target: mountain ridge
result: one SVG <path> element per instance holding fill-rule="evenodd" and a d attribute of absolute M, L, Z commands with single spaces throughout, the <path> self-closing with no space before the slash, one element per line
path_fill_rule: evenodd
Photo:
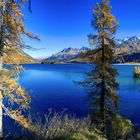
<path fill-rule="evenodd" d="M 77 48 L 67 47 L 69 48 L 65 48 L 61 51 L 55 54 L 54 54 L 46 59 L 45 58 L 46 61 L 55 62 L 53 61 L 57 62 L 55 61 L 60 62 L 65 62 L 70 60 L 73 59 L 80 57 L 80 53 L 85 52 L 90 49 L 87 47 L 83 47 L 79 49 Z"/>
<path fill-rule="evenodd" d="M 140 59 L 137 58 L 140 57 L 140 38 L 136 36 L 131 36 L 133 37 L 129 37 L 122 39 L 116 39 L 116 47 L 115 52 L 117 56 L 117 57 L 114 62 L 115 63 L 119 63 L 132 62 L 140 62 Z M 91 48 L 85 47 L 83 47 L 79 49 L 77 48 L 68 47 L 59 52 L 55 54 L 54 54 L 43 61 L 42 63 L 61 63 L 76 62 L 85 62 L 87 61 L 86 58 L 80 58 L 80 54 L 85 52 L 89 50 Z M 135 56 L 136 54 L 136 58 Z"/>

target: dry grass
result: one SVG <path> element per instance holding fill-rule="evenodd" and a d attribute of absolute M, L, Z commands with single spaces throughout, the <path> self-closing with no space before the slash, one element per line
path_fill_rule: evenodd
<path fill-rule="evenodd" d="M 50 113 L 49 114 L 44 116 L 45 117 L 40 117 L 41 116 L 37 115 L 38 117 L 34 117 L 30 115 L 28 119 L 28 123 L 32 126 L 33 129 L 29 131 L 22 131 L 19 138 L 16 140 L 107 140 L 103 134 L 92 125 L 94 124 L 91 125 L 90 119 L 89 117 L 80 119 L 73 117 L 69 115 L 64 112 L 60 113 L 55 113 L 50 111 Z M 112 139 L 113 138 L 117 140 L 118 139 L 135 139 L 132 134 L 133 132 L 133 127 L 131 121 L 125 119 L 120 116 L 116 116 L 116 119 L 112 120 L 111 123 L 111 127 L 109 131 L 109 135 L 107 135 L 109 139 Z"/>
<path fill-rule="evenodd" d="M 134 70 L 135 75 L 136 74 L 140 74 L 140 67 L 135 67 Z"/>
<path fill-rule="evenodd" d="M 29 122 L 33 125 L 34 125 L 35 130 L 32 131 L 35 131 L 31 133 L 33 138 L 37 140 L 105 140 L 99 131 L 96 130 L 98 129 L 92 128 L 91 127 L 91 123 L 89 118 L 88 117 L 84 119 L 78 119 L 74 117 L 72 117 L 64 113 L 65 112 L 58 114 L 60 113 L 54 113 L 50 112 L 48 116 L 47 114 L 43 119 L 39 117 L 32 119 L 32 117 L 29 117 Z"/>

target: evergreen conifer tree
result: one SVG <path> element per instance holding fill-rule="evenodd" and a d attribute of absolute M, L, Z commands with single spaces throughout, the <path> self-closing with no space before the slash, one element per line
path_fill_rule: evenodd
<path fill-rule="evenodd" d="M 95 46 L 96 46 L 96 49 L 92 50 L 90 50 L 87 54 L 90 59 L 90 62 L 94 63 L 94 68 L 89 72 L 87 77 L 84 83 L 82 84 L 88 89 L 89 97 L 91 108 L 91 115 L 93 122 L 105 133 L 107 130 L 107 126 L 109 129 L 109 124 L 111 123 L 111 119 L 116 115 L 118 108 L 118 100 L 119 98 L 117 93 L 116 92 L 119 86 L 116 80 L 117 71 L 113 68 L 112 64 L 114 59 L 114 51 L 115 45 L 114 36 L 116 32 L 117 22 L 115 18 L 111 13 L 111 7 L 109 4 L 109 0 L 102 0 L 101 2 L 97 4 L 93 11 L 94 15 L 92 23 L 92 25 L 97 32 L 95 35 L 91 34 L 89 35 L 90 43 Z"/>

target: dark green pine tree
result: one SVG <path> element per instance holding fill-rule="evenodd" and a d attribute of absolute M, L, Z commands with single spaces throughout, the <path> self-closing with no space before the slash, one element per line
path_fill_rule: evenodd
<path fill-rule="evenodd" d="M 117 71 L 115 70 L 111 64 L 113 63 L 115 46 L 114 36 L 116 32 L 117 22 L 115 18 L 111 13 L 111 6 L 109 6 L 109 0 L 102 0 L 101 2 L 97 4 L 93 11 L 94 15 L 92 23 L 92 25 L 97 32 L 96 35 L 89 34 L 90 43 L 95 46 L 96 46 L 96 49 L 89 51 L 87 54 L 90 59 L 91 62 L 95 64 L 93 69 L 90 72 L 87 77 L 87 78 L 83 84 L 87 87 L 89 93 L 89 97 L 91 108 L 91 116 L 94 123 L 105 133 L 109 127 L 109 124 L 111 124 L 111 120 L 116 116 L 118 108 L 118 100 L 119 98 L 117 93 L 116 92 L 119 86 L 116 80 Z"/>

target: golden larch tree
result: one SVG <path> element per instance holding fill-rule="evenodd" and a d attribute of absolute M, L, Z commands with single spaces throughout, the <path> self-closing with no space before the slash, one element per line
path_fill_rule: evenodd
<path fill-rule="evenodd" d="M 22 66 L 18 65 L 3 65 L 3 55 L 8 52 L 11 51 L 11 52 L 17 49 L 25 48 L 29 48 L 29 46 L 26 46 L 22 38 L 22 35 L 25 35 L 33 39 L 38 39 L 38 38 L 27 31 L 26 31 L 23 20 L 24 19 L 24 15 L 22 14 L 22 10 L 23 10 L 25 3 L 29 0 L 1 0 L 0 5 L 0 137 L 3 137 L 2 128 L 2 118 L 3 114 L 7 115 L 18 122 L 22 125 L 27 128 L 31 127 L 27 122 L 25 118 L 24 119 L 23 111 L 27 110 L 31 107 L 29 105 L 31 97 L 30 99 L 30 97 L 24 89 L 18 84 L 19 74 L 23 70 Z"/>
<path fill-rule="evenodd" d="M 114 54 L 115 47 L 114 34 L 115 36 L 117 26 L 117 22 L 115 18 L 111 13 L 111 7 L 109 4 L 109 0 L 101 0 L 101 2 L 97 4 L 95 8 L 93 10 L 93 16 L 92 25 L 97 32 L 96 34 L 90 34 L 89 36 L 90 44 L 94 45 L 96 48 L 87 52 L 87 56 L 89 57 L 91 62 L 94 63 L 94 67 L 89 73 L 87 77 L 87 78 L 83 84 L 88 90 L 89 94 L 89 98 L 91 107 L 91 115 L 93 122 L 100 128 L 98 129 L 102 130 L 105 134 L 108 128 L 109 130 L 109 124 L 111 123 L 111 119 L 112 119 L 116 116 L 118 108 L 118 100 L 119 98 L 117 93 L 116 92 L 119 86 L 116 80 L 117 71 L 115 70 L 111 64 L 113 63 L 115 52 Z"/>

